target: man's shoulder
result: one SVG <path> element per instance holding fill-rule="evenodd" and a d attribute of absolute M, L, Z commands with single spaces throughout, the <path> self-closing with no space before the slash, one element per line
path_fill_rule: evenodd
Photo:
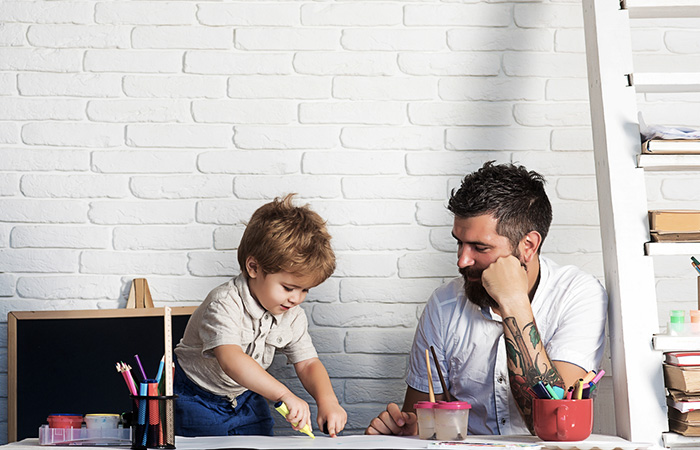
<path fill-rule="evenodd" d="M 441 314 L 449 314 L 449 311 L 460 309 L 466 304 L 472 305 L 467 301 L 464 289 L 464 280 L 460 277 L 456 277 L 445 282 L 434 290 L 427 303 L 426 308 L 436 310 L 441 310 Z"/>
<path fill-rule="evenodd" d="M 547 273 L 547 283 L 552 289 L 575 292 L 586 291 L 590 293 L 595 291 L 605 295 L 605 289 L 599 280 L 594 276 L 574 265 L 561 265 L 545 257 L 540 257 L 541 267 L 546 267 Z"/>
<path fill-rule="evenodd" d="M 439 302 L 448 301 L 455 299 L 460 296 L 463 296 L 464 288 L 464 280 L 460 277 L 456 277 L 446 281 L 435 289 L 430 299 L 434 299 Z"/>
<path fill-rule="evenodd" d="M 540 255 L 540 264 L 547 269 L 549 276 L 553 279 L 575 279 L 586 280 L 594 282 L 598 282 L 595 277 L 577 266 L 570 264 L 561 265 L 549 258 Z"/>

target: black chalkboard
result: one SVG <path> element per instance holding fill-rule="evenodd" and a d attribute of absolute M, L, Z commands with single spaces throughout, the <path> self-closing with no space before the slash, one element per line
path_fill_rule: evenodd
<path fill-rule="evenodd" d="M 164 308 L 144 309 L 61 311 L 12 312 L 8 314 L 8 437 L 10 442 L 30 437 L 37 437 L 39 427 L 47 422 L 48 415 L 54 413 L 120 413 L 132 410 L 132 402 L 122 375 L 116 370 L 115 363 L 121 360 L 132 366 L 132 373 L 138 384 L 141 377 L 134 355 L 138 354 L 148 377 L 155 377 L 159 363 L 164 353 Z M 194 307 L 173 307 L 172 312 L 172 338 L 173 346 L 179 342 Z"/>

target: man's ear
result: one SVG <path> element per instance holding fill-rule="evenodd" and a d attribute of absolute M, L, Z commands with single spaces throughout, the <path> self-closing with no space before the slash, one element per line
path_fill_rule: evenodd
<path fill-rule="evenodd" d="M 260 268 L 257 261 L 253 256 L 249 256 L 246 260 L 245 268 L 249 278 L 256 278 L 260 273 Z"/>
<path fill-rule="evenodd" d="M 519 244 L 520 253 L 525 263 L 529 263 L 537 254 L 539 249 L 542 242 L 542 237 L 539 232 L 533 230 L 526 234 L 521 240 Z"/>

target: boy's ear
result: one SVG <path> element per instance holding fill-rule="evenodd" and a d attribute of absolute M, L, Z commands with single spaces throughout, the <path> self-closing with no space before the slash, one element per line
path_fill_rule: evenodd
<path fill-rule="evenodd" d="M 260 269 L 257 261 L 253 256 L 249 256 L 246 260 L 246 262 L 245 267 L 249 278 L 256 278 L 260 272 Z"/>

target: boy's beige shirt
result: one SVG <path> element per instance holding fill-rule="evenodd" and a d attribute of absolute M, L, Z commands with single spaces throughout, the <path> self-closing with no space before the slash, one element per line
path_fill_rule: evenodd
<path fill-rule="evenodd" d="M 206 390 L 218 395 L 226 397 L 236 406 L 235 398 L 247 390 L 228 376 L 221 368 L 213 353 L 213 349 L 221 345 L 237 345 L 266 370 L 271 364 L 276 350 L 282 351 L 287 357 L 289 363 L 293 364 L 318 356 L 308 332 L 307 320 L 304 310 L 297 306 L 280 315 L 273 315 L 262 307 L 251 295 L 246 278 L 242 274 L 215 288 L 195 311 L 189 320 L 183 337 L 175 349 L 178 362 L 190 380 Z"/>

